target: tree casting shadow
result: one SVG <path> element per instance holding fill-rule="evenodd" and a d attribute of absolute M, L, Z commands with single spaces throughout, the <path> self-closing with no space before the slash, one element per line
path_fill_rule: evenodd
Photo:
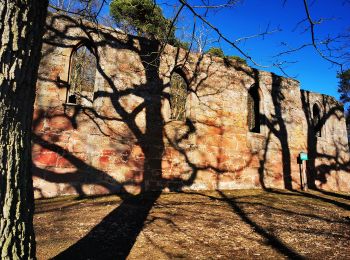
<path fill-rule="evenodd" d="M 33 137 L 33 142 L 48 150 L 56 153 L 76 168 L 75 172 L 71 173 L 56 174 L 52 171 L 34 166 L 34 175 L 50 182 L 57 183 L 68 183 L 72 185 L 80 196 L 84 196 L 83 184 L 99 184 L 112 193 L 118 192 L 123 200 L 121 204 L 109 214 L 85 236 L 69 248 L 57 255 L 54 259 L 125 259 L 129 254 L 138 236 L 145 224 L 148 214 L 161 194 L 160 190 L 166 188 L 172 191 L 177 191 L 184 187 L 193 184 L 200 170 L 213 170 L 216 175 L 230 171 L 225 167 L 220 165 L 220 161 L 215 165 L 208 164 L 200 165 L 192 161 L 185 148 L 181 147 L 181 142 L 189 139 L 190 134 L 197 132 L 196 125 L 203 122 L 194 122 L 188 118 L 184 124 L 187 130 L 174 140 L 164 134 L 166 123 L 162 114 L 162 102 L 170 97 L 165 90 L 168 86 L 160 76 L 161 58 L 159 51 L 164 49 L 160 43 L 129 36 L 122 40 L 109 32 L 97 29 L 94 25 L 82 23 L 66 16 L 54 15 L 47 27 L 49 33 L 44 42 L 49 46 L 73 49 L 78 41 L 89 41 L 92 47 L 96 49 L 104 47 L 120 48 L 136 53 L 141 62 L 144 73 L 145 81 L 122 90 L 116 84 L 112 76 L 107 73 L 97 52 L 97 70 L 109 87 L 109 91 L 99 89 L 93 97 L 97 100 L 103 98 L 107 99 L 111 102 L 113 111 L 120 117 L 116 119 L 106 117 L 93 108 L 74 107 L 74 113 L 61 115 L 67 118 L 74 128 L 78 128 L 77 117 L 84 112 L 97 126 L 101 133 L 105 134 L 99 125 L 98 120 L 105 121 L 119 121 L 124 122 L 135 138 L 135 144 L 139 145 L 144 156 L 141 161 L 143 172 L 142 180 L 138 183 L 132 183 L 141 187 L 140 194 L 135 196 L 127 192 L 124 186 L 131 183 L 117 181 L 105 172 L 89 165 L 66 149 L 37 135 Z M 267 189 L 264 182 L 264 172 L 269 142 L 272 135 L 276 136 L 282 148 L 283 177 L 285 189 L 292 189 L 291 164 L 291 152 L 289 147 L 288 134 L 286 123 L 283 119 L 281 104 L 285 98 L 279 87 L 281 83 L 279 77 L 273 75 L 272 81 L 272 100 L 274 108 L 274 116 L 269 119 L 261 115 L 263 124 L 267 127 L 268 133 L 263 160 L 260 161 L 259 174 L 261 187 Z M 272 247 L 288 258 L 299 259 L 303 257 L 257 224 L 232 200 L 226 197 L 224 193 L 218 191 L 222 198 L 242 220 L 250 226 L 260 235 L 267 240 Z M 188 178 L 184 180 L 177 177 L 167 179 L 162 176 L 162 161 L 165 151 L 165 140 L 181 155 L 189 168 Z M 131 112 L 123 106 L 122 99 L 129 95 L 133 95 L 143 100 Z M 198 59 L 193 77 L 188 79 L 188 83 L 197 82 L 196 88 L 190 90 L 195 93 L 205 79 L 197 79 L 201 59 Z M 145 114 L 145 129 L 140 129 L 137 123 L 137 117 L 143 110 Z M 181 66 L 186 62 L 176 49 L 175 66 Z M 55 28 L 54 23 L 61 18 L 66 22 L 65 27 L 60 31 Z M 246 72 L 255 82 L 259 82 L 259 77 L 257 69 L 252 72 Z M 57 88 L 69 88 L 69 83 L 57 78 Z M 78 36 L 71 36 L 67 31 L 78 28 L 82 33 Z M 34 124 L 34 129 L 46 115 L 42 114 Z M 95 34 L 101 35 L 101 40 L 96 40 Z M 251 161 L 247 160 L 246 165 L 241 166 L 240 170 L 247 166 Z M 42 81 L 50 80 L 40 77 Z M 135 47 L 135 40 L 139 45 Z M 206 69 L 209 71 L 210 63 Z"/>

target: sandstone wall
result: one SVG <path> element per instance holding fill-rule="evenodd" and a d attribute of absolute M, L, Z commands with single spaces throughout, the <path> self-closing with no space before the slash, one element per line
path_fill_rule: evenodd
<path fill-rule="evenodd" d="M 307 119 L 306 137 L 308 144 L 308 152 L 310 156 L 308 163 L 308 171 L 310 176 L 309 183 L 315 183 L 315 187 L 328 190 L 340 190 L 349 191 L 349 154 L 348 139 L 346 129 L 346 124 L 344 116 L 343 106 L 332 97 L 316 93 L 305 91 L 301 91 L 301 98 L 304 112 Z M 313 106 L 317 106 L 320 110 L 320 116 L 321 132 L 319 137 L 316 133 L 315 135 L 313 117 Z"/>
<path fill-rule="evenodd" d="M 33 129 L 33 177 L 37 198 L 67 194 L 103 194 L 115 192 L 139 193 L 144 190 L 187 190 L 258 188 L 300 188 L 300 175 L 297 157 L 302 150 L 316 156 L 308 163 L 309 181 L 324 189 L 350 191 L 348 164 L 348 151 L 345 124 L 340 104 L 330 97 L 308 92 L 300 92 L 299 83 L 267 72 L 259 71 L 233 61 L 229 63 L 219 58 L 189 54 L 182 50 L 170 46 L 162 47 L 153 42 L 129 36 L 110 29 L 58 15 L 51 15 L 48 19 L 42 60 L 39 72 Z M 69 84 L 69 69 L 72 50 L 81 42 L 89 42 L 97 57 L 97 70 L 93 106 L 79 106 L 66 103 Z M 182 72 L 188 83 L 188 92 L 185 122 L 170 120 L 169 85 L 170 76 L 174 69 Z M 254 85 L 259 86 L 261 129 L 260 133 L 249 132 L 247 120 L 248 114 L 248 90 Z M 312 122 L 309 111 L 314 102 L 319 102 L 322 106 L 325 135 L 315 139 Z"/>

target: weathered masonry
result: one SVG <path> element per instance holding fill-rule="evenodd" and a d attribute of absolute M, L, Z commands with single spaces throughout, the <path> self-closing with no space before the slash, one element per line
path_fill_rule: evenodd
<path fill-rule="evenodd" d="M 57 15 L 49 15 L 38 81 L 33 126 L 33 174 L 36 197 L 45 197 L 66 194 L 103 194 L 115 192 L 136 193 L 149 190 L 198 190 L 260 188 L 283 188 L 292 189 L 300 187 L 300 171 L 297 159 L 300 152 L 307 152 L 310 159 L 307 163 L 307 179 L 309 187 L 315 187 L 329 190 L 350 191 L 349 152 L 343 108 L 334 98 L 301 90 L 297 81 L 254 69 L 239 63 L 218 58 L 187 53 L 183 50 L 170 46 L 163 47 L 141 38 L 133 37 L 111 29 Z"/>

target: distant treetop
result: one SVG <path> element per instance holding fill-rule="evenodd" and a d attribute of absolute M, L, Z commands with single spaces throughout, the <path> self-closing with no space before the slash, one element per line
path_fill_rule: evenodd
<path fill-rule="evenodd" d="M 240 63 L 247 65 L 247 64 L 246 60 L 238 56 L 226 56 L 221 48 L 216 47 L 212 47 L 205 52 L 207 54 L 213 56 L 222 58 L 228 63 L 230 63 L 231 60 L 234 60 Z"/>
<path fill-rule="evenodd" d="M 204 53 L 211 55 L 212 56 L 223 58 L 225 57 L 225 55 L 222 49 L 217 47 L 210 47 L 212 48 L 208 49 L 209 50 Z"/>
<path fill-rule="evenodd" d="M 165 18 L 160 7 L 151 0 L 113 0 L 110 5 L 110 11 L 111 15 L 115 21 L 121 28 L 125 29 L 129 32 L 135 32 L 139 36 L 143 36 L 148 38 L 160 40 L 166 38 L 171 24 L 171 20 Z M 175 28 L 172 28 L 170 33 L 170 38 L 174 38 L 174 34 Z"/>
<path fill-rule="evenodd" d="M 345 104 L 350 102 L 350 69 L 349 69 L 337 74 L 337 78 L 339 79 L 338 92 L 338 93 L 342 94 L 340 96 L 340 100 Z"/>
<path fill-rule="evenodd" d="M 152 0 L 112 0 L 110 7 L 110 14 L 119 27 L 127 32 L 150 39 L 168 43 L 177 47 L 188 49 L 189 44 L 181 41 L 175 37 L 175 32 L 176 28 L 171 19 L 165 18 L 160 7 Z"/>

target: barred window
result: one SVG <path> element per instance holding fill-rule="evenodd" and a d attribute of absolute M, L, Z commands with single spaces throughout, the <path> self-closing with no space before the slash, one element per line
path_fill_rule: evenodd
<path fill-rule="evenodd" d="M 252 86 L 248 92 L 248 98 L 247 102 L 248 110 L 248 117 L 247 119 L 249 131 L 257 133 L 260 133 L 260 118 L 259 101 L 260 103 L 258 89 L 256 86 Z"/>
<path fill-rule="evenodd" d="M 174 120 L 185 121 L 186 117 L 186 110 L 187 88 L 187 84 L 183 76 L 178 73 L 176 71 L 172 73 L 170 83 L 170 99 L 171 115 L 171 119 Z"/>
<path fill-rule="evenodd" d="M 68 92 L 67 102 L 70 103 L 82 105 L 91 106 L 93 101 L 94 95 L 94 90 L 95 80 L 97 65 L 97 61 L 95 56 L 87 46 L 82 45 L 72 52 L 70 66 L 70 81 L 69 79 L 70 86 Z"/>

